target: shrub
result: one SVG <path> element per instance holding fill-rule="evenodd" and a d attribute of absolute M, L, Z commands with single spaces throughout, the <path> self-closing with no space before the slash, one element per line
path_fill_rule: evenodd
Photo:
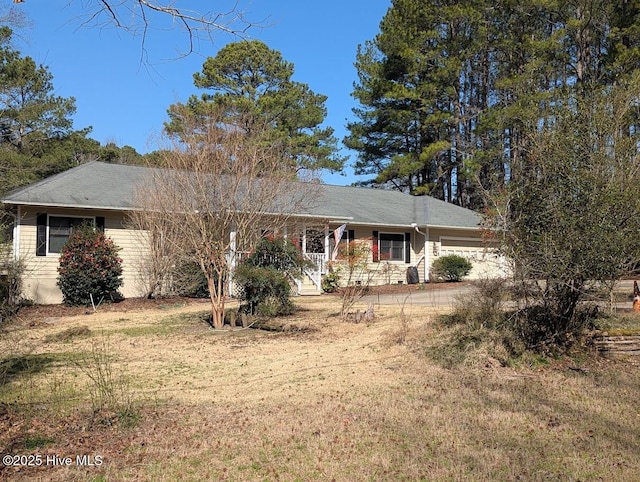
<path fill-rule="evenodd" d="M 510 319 L 513 314 L 505 310 L 505 304 L 510 297 L 511 288 L 505 279 L 482 279 L 473 283 L 473 291 L 457 298 L 452 312 L 438 317 L 437 334 L 427 342 L 428 347 L 427 354 L 447 368 L 462 364 L 474 366 L 480 365 L 485 366 L 494 362 L 504 365 L 515 363 L 527 356 L 525 344 L 521 340 Z"/>
<path fill-rule="evenodd" d="M 270 316 L 288 314 L 292 312 L 293 306 L 290 299 L 291 287 L 289 282 L 291 278 L 299 277 L 305 262 L 301 252 L 291 241 L 286 239 L 269 237 L 260 240 L 254 252 L 239 265 L 234 274 L 234 280 L 240 287 L 240 299 L 246 302 L 242 309 L 251 314 L 262 314 Z"/>
<path fill-rule="evenodd" d="M 269 236 L 260 239 L 253 253 L 242 262 L 251 266 L 268 267 L 297 276 L 301 269 L 305 264 L 304 258 L 299 248 L 288 239 Z"/>
<path fill-rule="evenodd" d="M 22 276 L 24 269 L 24 263 L 20 260 L 9 260 L 0 264 L 0 323 L 7 319 L 11 318 L 18 310 L 24 302 L 22 298 Z"/>
<path fill-rule="evenodd" d="M 322 278 L 321 287 L 323 291 L 329 293 L 333 293 L 337 291 L 339 287 L 340 280 L 340 276 L 339 272 L 337 268 L 330 267 L 328 273 Z"/>
<path fill-rule="evenodd" d="M 93 227 L 88 225 L 74 229 L 69 239 L 62 249 L 58 271 L 58 285 L 62 291 L 64 304 L 73 306 L 82 305 L 87 306 L 93 303 L 97 304 L 103 301 L 119 297 L 118 290 L 123 285 L 121 260 L 118 256 L 119 249 L 111 239 L 106 237 L 103 232 L 95 231 Z"/>
<path fill-rule="evenodd" d="M 340 315 L 344 318 L 348 317 L 350 311 L 357 301 L 363 297 L 367 290 L 372 280 L 374 271 L 369 269 L 368 264 L 371 254 L 373 245 L 374 251 L 374 259 L 379 259 L 376 243 L 372 243 L 362 240 L 354 240 L 345 244 L 341 244 L 338 251 L 338 258 L 341 263 L 341 268 L 346 274 L 344 282 L 344 289 L 341 290 L 341 308 Z"/>
<path fill-rule="evenodd" d="M 468 275 L 472 268 L 472 263 L 462 256 L 454 255 L 446 255 L 435 260 L 432 265 L 432 271 L 433 275 L 446 281 L 457 282 L 461 281 L 464 277 Z"/>
<path fill-rule="evenodd" d="M 247 303 L 243 306 L 243 310 L 251 314 L 264 314 L 270 316 L 290 313 L 292 310 L 292 305 L 290 299 L 290 286 L 286 274 L 271 267 L 260 267 L 243 264 L 235 270 L 235 280 L 241 287 L 240 298 Z M 265 306 L 265 310 L 261 309 Z"/>
<path fill-rule="evenodd" d="M 193 298 L 198 298 L 205 299 L 210 297 L 207 280 L 200 266 L 190 259 L 185 259 L 177 262 L 172 274 L 172 290 L 171 294 Z"/>

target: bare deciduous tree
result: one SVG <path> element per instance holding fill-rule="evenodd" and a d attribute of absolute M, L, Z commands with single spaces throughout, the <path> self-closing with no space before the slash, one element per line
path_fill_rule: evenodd
<path fill-rule="evenodd" d="M 197 39 L 206 39 L 211 40 L 214 33 L 225 33 L 234 36 L 241 37 L 255 24 L 247 20 L 236 1 L 227 2 L 228 8 L 224 9 L 222 5 L 218 5 L 218 11 L 212 12 L 201 12 L 176 6 L 176 2 L 169 0 L 86 0 L 82 2 L 82 7 L 85 13 L 78 19 L 83 26 L 102 28 L 112 26 L 124 30 L 142 38 L 143 47 L 147 32 L 154 27 L 165 28 L 167 24 L 159 18 L 171 19 L 174 27 L 183 30 L 186 34 L 188 41 L 188 47 L 183 54 L 187 55 L 195 51 Z M 14 3 L 23 3 L 25 0 L 14 0 Z"/>
<path fill-rule="evenodd" d="M 250 134 L 226 122 L 223 110 L 213 105 L 207 115 L 199 115 L 197 119 L 185 113 L 187 124 L 179 139 L 170 137 L 171 146 L 163 151 L 162 167 L 150 169 L 151 175 L 139 193 L 140 209 L 136 222 L 138 227 L 149 232 L 149 239 L 155 242 L 162 241 L 162 246 L 153 248 L 159 256 L 184 257 L 190 259 L 200 267 L 207 281 L 211 302 L 212 325 L 217 329 L 223 328 L 226 285 L 236 260 L 236 251 L 250 251 L 261 234 L 262 229 L 278 229 L 286 225 L 288 218 L 310 203 L 314 197 L 315 185 L 294 179 L 277 144 L 266 142 L 269 128 L 254 129 Z"/>
<path fill-rule="evenodd" d="M 369 263 L 372 250 L 372 244 L 367 240 L 352 240 L 339 248 L 339 252 L 340 268 L 346 272 L 345 285 L 341 291 L 341 317 L 346 318 L 350 315 L 350 311 L 353 307 L 366 293 L 372 281 L 377 268 L 371 269 Z"/>
<path fill-rule="evenodd" d="M 131 211 L 128 216 L 127 223 L 128 227 L 136 231 L 139 235 L 138 244 L 143 247 L 143 252 L 139 256 L 136 270 L 139 277 L 140 290 L 144 297 L 149 299 L 166 294 L 169 289 L 168 281 L 174 272 L 180 257 L 180 253 L 175 244 L 167 241 L 179 237 L 180 232 L 172 232 L 176 227 L 175 223 L 165 217 L 162 213 L 151 210 L 143 210 L 139 211 Z M 149 197 L 153 195 L 149 186 L 144 186 L 136 194 L 139 198 L 136 204 L 143 206 L 147 205 Z"/>

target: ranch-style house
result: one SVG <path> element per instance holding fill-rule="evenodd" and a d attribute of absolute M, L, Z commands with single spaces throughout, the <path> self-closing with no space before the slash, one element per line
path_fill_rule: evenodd
<path fill-rule="evenodd" d="M 300 240 L 303 252 L 315 265 L 307 271 L 304 282 L 298 286 L 300 293 L 320 293 L 320 279 L 327 271 L 335 243 L 334 231 L 343 232 L 338 242 L 356 240 L 371 243 L 370 265 L 374 274 L 373 284 L 406 282 L 408 268 L 417 269 L 420 282 L 430 281 L 430 267 L 434 260 L 443 255 L 456 254 L 469 258 L 474 266 L 469 278 L 496 275 L 504 269 L 500 260 L 483 240 L 480 216 L 473 211 L 426 196 L 412 196 L 397 191 L 319 184 L 315 206 L 290 214 L 294 224 L 287 235 L 294 235 Z M 145 250 L 140 233 L 128 227 L 127 214 L 136 208 L 134 200 L 136 191 L 147 177 L 149 167 L 90 162 L 9 193 L 1 201 L 13 215 L 12 256 L 25 262 L 24 297 L 40 304 L 61 303 L 62 295 L 56 283 L 60 251 L 76 225 L 91 221 L 121 248 L 120 255 L 123 260 L 123 286 L 121 292 L 126 297 L 141 296 L 139 266 Z"/>

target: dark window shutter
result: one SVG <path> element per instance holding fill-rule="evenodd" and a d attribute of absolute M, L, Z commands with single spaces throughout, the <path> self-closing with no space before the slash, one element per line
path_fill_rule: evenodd
<path fill-rule="evenodd" d="M 353 230 L 348 230 L 348 239 L 349 241 L 353 241 L 355 238 L 355 231 Z"/>
<path fill-rule="evenodd" d="M 95 219 L 96 229 L 101 232 L 104 232 L 105 228 L 105 217 L 96 217 Z"/>
<path fill-rule="evenodd" d="M 379 252 L 378 235 L 378 231 L 373 231 L 373 245 L 372 249 L 373 257 L 373 262 L 378 262 L 379 260 Z"/>
<path fill-rule="evenodd" d="M 37 229 L 36 252 L 36 256 L 46 256 L 47 218 L 47 214 L 37 214 L 36 220 L 37 222 Z"/>
<path fill-rule="evenodd" d="M 409 233 L 405 233 L 405 263 L 410 263 L 411 261 L 411 241 L 410 243 L 411 237 L 411 233 L 407 232 Z"/>

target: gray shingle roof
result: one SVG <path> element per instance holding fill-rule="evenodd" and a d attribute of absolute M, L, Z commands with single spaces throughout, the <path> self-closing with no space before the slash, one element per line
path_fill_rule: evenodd
<path fill-rule="evenodd" d="M 409 226 L 413 223 L 423 226 L 432 226 L 478 229 L 481 217 L 473 211 L 426 196 L 415 197 L 397 191 L 328 185 L 319 185 L 317 201 L 305 212 L 296 213 L 302 216 L 310 215 L 353 224 L 388 226 Z M 91 162 L 11 192 L 1 200 L 6 204 L 51 206 L 117 210 L 130 210 L 135 208 L 134 201 L 136 189 L 147 179 L 149 168 L 136 166 Z"/>

